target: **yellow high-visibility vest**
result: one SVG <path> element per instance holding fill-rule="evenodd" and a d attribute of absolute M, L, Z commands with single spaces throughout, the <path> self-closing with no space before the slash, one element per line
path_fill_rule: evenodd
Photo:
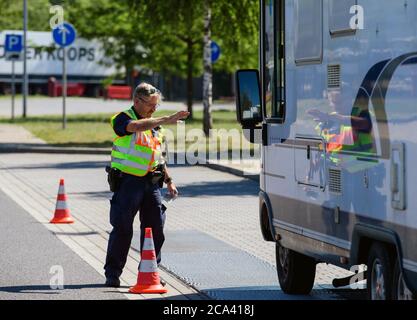
<path fill-rule="evenodd" d="M 122 136 L 118 136 L 115 134 L 111 156 L 111 167 L 116 168 L 125 173 L 137 176 L 144 176 L 148 173 L 155 170 L 158 165 L 161 155 L 161 147 L 162 135 L 158 133 L 157 137 L 153 137 L 151 130 L 140 132 L 136 132 L 130 135 Z M 132 106 L 129 110 L 124 111 L 124 113 L 134 120 L 138 120 Z M 113 130 L 115 119 L 120 113 L 118 113 L 111 118 L 111 123 Z"/>

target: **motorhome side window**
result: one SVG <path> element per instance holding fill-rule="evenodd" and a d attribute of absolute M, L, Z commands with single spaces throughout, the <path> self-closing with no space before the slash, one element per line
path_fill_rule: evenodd
<path fill-rule="evenodd" d="M 323 26 L 323 9 L 322 0 L 297 0 L 295 3 L 295 48 L 295 61 L 297 65 L 304 64 L 321 63 L 322 59 L 323 43 L 323 32 L 322 34 Z"/>
<path fill-rule="evenodd" d="M 274 73 L 275 64 L 274 53 L 274 14 L 275 0 L 266 0 L 264 10 L 264 19 L 265 23 L 264 26 L 265 30 L 264 37 L 265 58 L 264 83 L 265 106 L 266 116 L 269 118 L 273 116 L 273 89 L 275 84 Z"/>
<path fill-rule="evenodd" d="M 351 35 L 355 34 L 355 29 L 350 28 L 350 22 L 352 18 L 351 9 L 353 6 L 357 5 L 357 0 L 330 0 L 329 5 L 329 29 L 331 36 L 340 36 Z"/>
<path fill-rule="evenodd" d="M 281 45 L 283 49 L 283 36 L 284 31 L 283 6 L 284 0 L 265 0 L 264 3 L 264 49 L 264 88 L 265 106 L 266 118 L 276 118 L 281 119 L 283 116 L 284 87 L 283 62 L 283 50 L 279 50 Z"/>

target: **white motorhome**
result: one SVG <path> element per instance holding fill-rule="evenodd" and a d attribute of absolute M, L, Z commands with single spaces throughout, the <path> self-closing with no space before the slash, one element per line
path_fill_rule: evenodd
<path fill-rule="evenodd" d="M 239 123 L 253 133 L 256 128 L 262 130 L 262 147 L 260 183 L 260 222 L 264 240 L 276 242 L 276 257 L 279 282 L 284 292 L 298 294 L 311 292 L 314 281 L 317 262 L 327 262 L 347 269 L 360 264 L 366 264 L 367 291 L 370 299 L 413 299 L 417 291 L 417 202 L 415 198 L 417 174 L 417 106 L 417 0 L 261 0 L 260 49 L 260 70 L 238 70 L 237 75 L 237 110 Z"/>

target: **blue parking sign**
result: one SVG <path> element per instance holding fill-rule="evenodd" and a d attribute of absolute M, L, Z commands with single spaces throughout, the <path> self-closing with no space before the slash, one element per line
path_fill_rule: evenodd
<path fill-rule="evenodd" d="M 5 45 L 5 51 L 8 52 L 18 53 L 22 51 L 23 47 L 23 37 L 20 35 L 16 35 L 8 34 L 7 36 L 6 34 Z"/>

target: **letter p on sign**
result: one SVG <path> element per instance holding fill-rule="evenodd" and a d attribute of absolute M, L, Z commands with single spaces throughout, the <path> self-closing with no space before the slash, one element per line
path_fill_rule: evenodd
<path fill-rule="evenodd" d="M 21 35 L 16 35 L 12 34 L 10 35 L 6 35 L 5 44 L 5 51 L 8 52 L 18 52 L 22 51 L 23 46 L 22 37 Z"/>

